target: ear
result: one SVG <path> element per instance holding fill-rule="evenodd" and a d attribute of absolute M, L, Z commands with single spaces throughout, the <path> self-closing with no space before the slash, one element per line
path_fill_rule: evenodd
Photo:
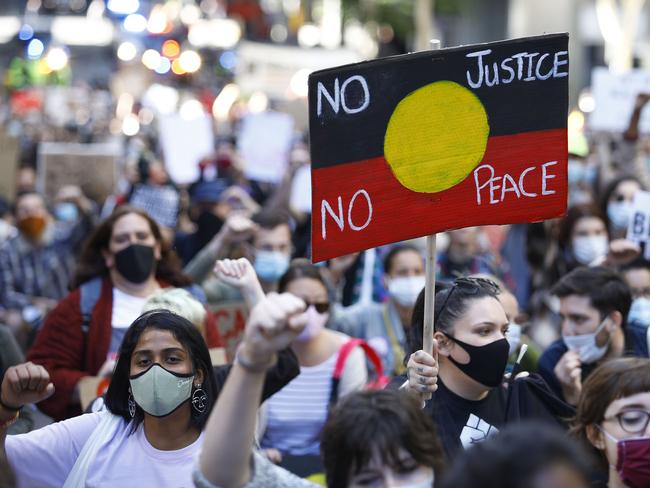
<path fill-rule="evenodd" d="M 451 354 L 451 348 L 453 347 L 453 343 L 443 332 L 436 331 L 434 334 L 434 338 L 438 344 L 438 353 L 448 358 Z"/>
<path fill-rule="evenodd" d="M 102 248 L 101 253 L 104 259 L 105 264 L 108 269 L 111 269 L 114 265 L 114 257 L 107 249 L 103 249 Z"/>
<path fill-rule="evenodd" d="M 610 319 L 610 324 L 606 325 L 607 331 L 611 333 L 616 331 L 616 329 L 621 329 L 623 324 L 623 316 L 620 311 L 615 310 L 608 315 Z"/>
<path fill-rule="evenodd" d="M 596 449 L 601 450 L 605 450 L 605 442 L 602 434 L 600 430 L 596 426 L 592 424 L 585 427 L 585 432 L 588 440 Z"/>
<path fill-rule="evenodd" d="M 204 374 L 202 369 L 197 369 L 195 375 L 195 381 L 197 381 L 198 382 L 194 385 L 196 386 L 196 384 L 203 384 L 204 380 Z"/>

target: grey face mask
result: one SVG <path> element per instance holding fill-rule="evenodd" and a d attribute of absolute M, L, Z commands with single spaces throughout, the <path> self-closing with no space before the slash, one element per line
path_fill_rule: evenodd
<path fill-rule="evenodd" d="M 130 377 L 131 392 L 136 403 L 147 413 L 156 417 L 163 417 L 171 413 L 178 408 L 181 404 L 189 399 L 191 395 L 194 373 L 180 374 L 171 372 L 156 363 L 145 371 Z"/>

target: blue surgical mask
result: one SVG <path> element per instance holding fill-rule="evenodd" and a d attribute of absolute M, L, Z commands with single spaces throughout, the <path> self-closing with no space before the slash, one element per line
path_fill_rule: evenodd
<path fill-rule="evenodd" d="M 258 276 L 262 281 L 270 283 L 278 281 L 283 274 L 287 271 L 290 261 L 289 255 L 279 252 L 274 251 L 258 250 L 256 253 L 254 268 Z"/>
<path fill-rule="evenodd" d="M 623 201 L 615 201 L 613 202 L 609 202 L 607 206 L 607 214 L 611 222 L 616 229 L 622 230 L 627 228 L 631 216 L 633 212 L 633 205 L 631 202 Z"/>
<path fill-rule="evenodd" d="M 62 202 L 57 204 L 54 210 L 55 218 L 60 221 L 67 222 L 75 222 L 78 218 L 79 212 L 77 207 L 74 203 L 70 202 Z"/>
<path fill-rule="evenodd" d="M 650 298 L 644 297 L 640 297 L 633 300 L 628 316 L 628 322 L 632 323 L 633 322 L 637 324 L 641 325 L 645 327 L 650 327 Z"/>

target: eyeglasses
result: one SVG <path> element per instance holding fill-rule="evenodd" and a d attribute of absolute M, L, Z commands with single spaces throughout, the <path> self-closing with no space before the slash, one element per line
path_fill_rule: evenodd
<path fill-rule="evenodd" d="M 313 305 L 317 312 L 321 314 L 327 313 L 328 312 L 330 307 L 330 303 L 328 302 L 312 302 L 306 301 L 304 302 L 308 305 L 307 306 Z"/>
<path fill-rule="evenodd" d="M 456 288 L 462 288 L 465 293 L 472 295 L 477 294 L 482 289 L 495 294 L 499 293 L 499 286 L 494 282 L 485 278 L 476 278 L 462 277 L 454 280 L 452 285 L 448 292 L 438 313 L 438 320 L 440 319 L 449 301 L 449 300 Z"/>
<path fill-rule="evenodd" d="M 645 432 L 650 422 L 650 412 L 642 410 L 626 410 L 613 416 L 604 418 L 606 421 L 617 419 L 621 429 L 628 433 L 635 434 L 639 434 Z"/>

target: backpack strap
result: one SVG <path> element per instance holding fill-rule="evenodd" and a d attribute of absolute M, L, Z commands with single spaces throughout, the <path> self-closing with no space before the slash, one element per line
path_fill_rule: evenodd
<path fill-rule="evenodd" d="M 331 408 L 338 400 L 338 388 L 343 372 L 345 364 L 352 351 L 356 347 L 360 347 L 364 352 L 366 357 L 372 364 L 375 370 L 376 380 L 369 382 L 367 386 L 371 389 L 381 389 L 388 383 L 389 378 L 385 376 L 382 362 L 376 351 L 364 340 L 356 338 L 352 338 L 345 343 L 340 347 L 334 370 L 331 388 L 329 404 Z"/>
<path fill-rule="evenodd" d="M 89 331 L 91 323 L 92 313 L 96 304 L 98 301 L 101 294 L 102 284 L 102 280 L 99 276 L 89 281 L 83 283 L 80 287 L 80 308 L 82 319 L 81 329 L 85 339 Z"/>

